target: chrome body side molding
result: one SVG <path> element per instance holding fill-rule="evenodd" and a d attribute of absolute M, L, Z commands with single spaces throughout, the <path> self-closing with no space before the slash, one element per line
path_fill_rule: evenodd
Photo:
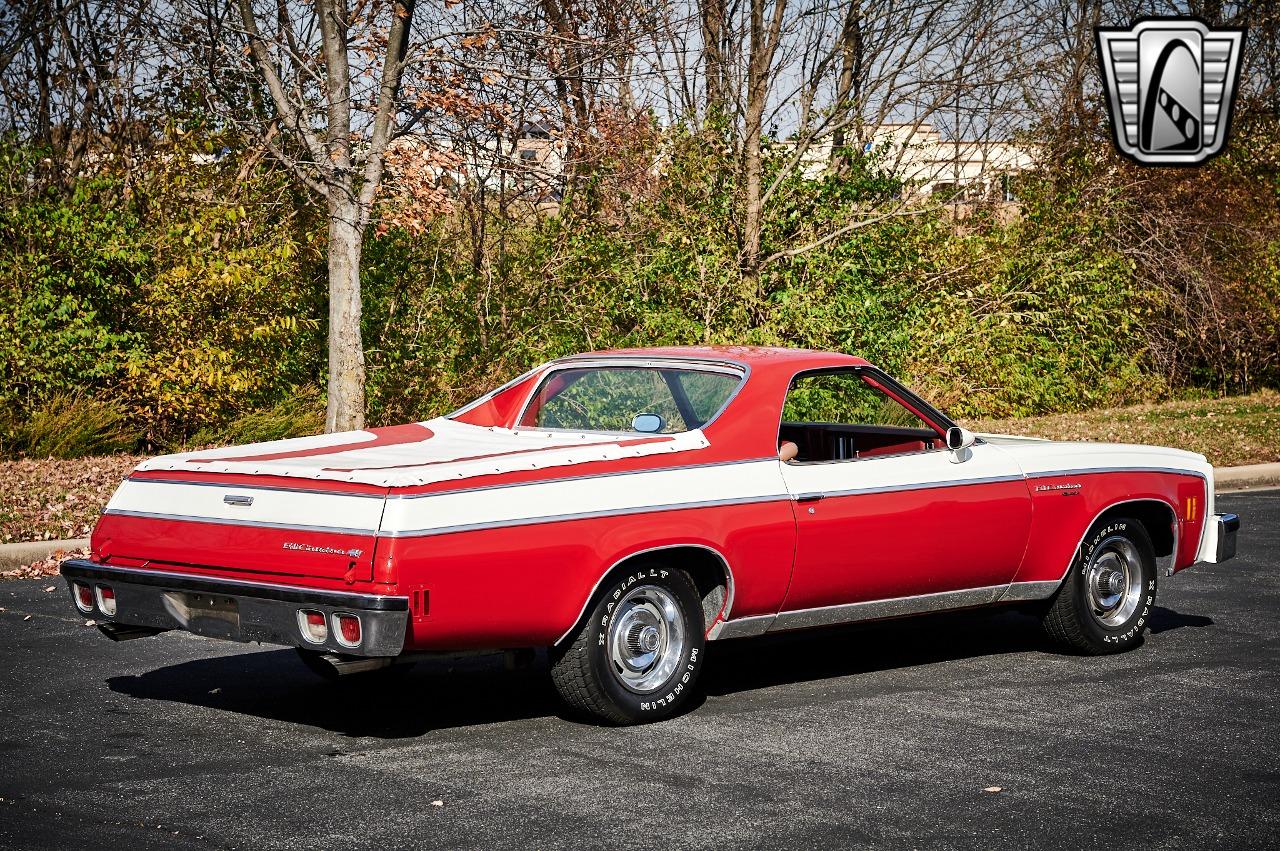
<path fill-rule="evenodd" d="M 747 637 L 770 633 L 848 623 L 886 619 L 925 613 L 979 607 L 997 603 L 1046 599 L 1054 595 L 1060 581 L 1039 582 L 1025 582 L 870 601 L 746 617 L 718 623 L 708 635 L 708 639 L 725 639 Z"/>

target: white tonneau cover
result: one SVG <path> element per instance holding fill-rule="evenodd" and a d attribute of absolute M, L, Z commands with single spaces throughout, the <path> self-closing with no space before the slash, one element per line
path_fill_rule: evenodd
<path fill-rule="evenodd" d="M 403 487 L 520 471 L 701 449 L 709 445 L 701 431 L 656 435 L 636 433 L 613 434 L 484 427 L 438 418 L 426 422 L 369 431 L 356 431 L 161 456 L 142 462 L 138 471 L 173 471 L 265 475 L 358 483 L 389 487 Z"/>

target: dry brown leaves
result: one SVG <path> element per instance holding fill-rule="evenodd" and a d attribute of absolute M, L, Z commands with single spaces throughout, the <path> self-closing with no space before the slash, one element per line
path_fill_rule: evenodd
<path fill-rule="evenodd" d="M 36 579 L 58 575 L 60 563 L 64 560 L 70 558 L 88 558 L 88 549 L 77 550 L 56 550 L 46 559 L 16 568 L 0 572 L 0 581 L 14 579 Z M 49 591 L 55 590 L 51 587 L 44 590 Z"/>
<path fill-rule="evenodd" d="M 81 538 L 88 535 L 109 498 L 122 479 L 143 459 L 139 456 L 106 456 L 68 460 L 46 459 L 3 460 L 0 465 L 0 543 Z"/>

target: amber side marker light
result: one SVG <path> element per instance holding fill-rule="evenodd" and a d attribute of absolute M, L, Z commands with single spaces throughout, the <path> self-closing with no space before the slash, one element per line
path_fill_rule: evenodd
<path fill-rule="evenodd" d="M 346 647 L 355 647 L 359 645 L 362 637 L 361 623 L 358 616 L 350 614 L 334 614 L 336 636 L 339 643 Z"/>
<path fill-rule="evenodd" d="M 97 585 L 95 591 L 98 606 L 104 615 L 111 617 L 115 615 L 117 611 L 117 604 L 114 590 L 110 586 L 102 585 Z"/>
<path fill-rule="evenodd" d="M 297 616 L 300 630 L 302 637 L 310 643 L 319 644 L 324 643 L 328 636 L 328 627 L 325 615 L 321 612 L 313 610 L 306 610 L 300 609 Z"/>
<path fill-rule="evenodd" d="M 73 582 L 74 597 L 77 608 L 84 613 L 88 614 L 93 612 L 94 602 L 94 595 L 92 590 L 87 584 L 79 582 Z"/>

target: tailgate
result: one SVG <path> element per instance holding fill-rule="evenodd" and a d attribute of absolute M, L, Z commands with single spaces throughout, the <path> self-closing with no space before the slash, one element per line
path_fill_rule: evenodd
<path fill-rule="evenodd" d="M 93 535 L 93 549 L 100 557 L 133 559 L 298 576 L 370 580 L 376 541 L 386 492 L 368 493 L 132 478 L 124 481 L 109 503 Z"/>

